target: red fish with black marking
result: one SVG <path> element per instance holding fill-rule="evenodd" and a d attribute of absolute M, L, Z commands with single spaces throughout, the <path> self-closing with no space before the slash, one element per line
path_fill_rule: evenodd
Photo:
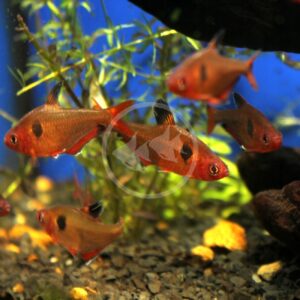
<path fill-rule="evenodd" d="M 167 86 L 170 91 L 182 97 L 206 102 L 212 104 L 219 104 L 225 101 L 228 97 L 232 88 L 241 75 L 245 75 L 253 88 L 257 90 L 257 84 L 254 76 L 252 72 L 252 66 L 254 61 L 258 54 L 253 55 L 248 61 L 244 61 L 228 58 L 220 55 L 217 49 L 217 41 L 220 36 L 220 34 L 211 41 L 206 49 L 198 51 L 187 58 L 173 70 L 171 72 L 167 79 Z"/>
<path fill-rule="evenodd" d="M 0 217 L 1 217 L 5 216 L 10 213 L 11 209 L 11 207 L 9 203 L 4 199 L 0 196 Z"/>
<path fill-rule="evenodd" d="M 106 247 L 110 244 L 123 233 L 123 220 L 121 220 L 115 224 L 105 224 L 96 218 L 78 208 L 74 208 L 69 206 L 58 206 L 51 208 L 41 210 L 37 212 L 37 218 L 40 224 L 55 242 L 67 249 L 73 256 L 77 256 L 86 261 L 90 260 L 95 257 Z"/>
<path fill-rule="evenodd" d="M 173 172 L 186 177 L 203 180 L 210 181 L 216 180 L 228 176 L 228 169 L 224 162 L 215 154 L 200 140 L 195 136 L 191 134 L 188 130 L 176 125 L 172 114 L 166 102 L 160 99 L 156 103 L 154 107 L 154 112 L 158 125 L 154 126 L 135 123 L 126 123 L 133 133 L 130 136 L 120 133 L 130 149 L 138 156 L 143 165 L 155 165 L 164 171 Z"/>
<path fill-rule="evenodd" d="M 218 110 L 209 106 L 207 107 L 208 121 L 207 131 L 209 135 L 213 130 L 216 124 L 220 123 L 227 132 L 247 151 L 252 152 L 258 152 L 262 153 L 274 151 L 280 148 L 282 144 L 282 134 L 276 129 L 273 126 L 267 118 L 259 111 L 252 106 L 243 98 L 238 94 L 234 92 L 234 98 L 238 109 Z"/>
<path fill-rule="evenodd" d="M 114 107 L 99 111 L 98 109 L 70 109 L 62 108 L 58 103 L 58 95 L 62 84 L 57 84 L 51 91 L 45 104 L 34 109 L 23 117 L 18 124 L 9 130 L 4 139 L 5 144 L 11 149 L 33 157 L 53 157 L 65 153 L 74 155 L 80 151 L 84 145 L 94 138 L 111 123 L 114 117 L 119 113 L 133 104 L 133 101 L 126 101 Z M 114 129 L 126 131 L 126 127 L 122 121 L 114 122 Z"/>

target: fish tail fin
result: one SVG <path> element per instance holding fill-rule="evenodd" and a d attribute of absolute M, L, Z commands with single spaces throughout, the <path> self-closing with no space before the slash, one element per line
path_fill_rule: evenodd
<path fill-rule="evenodd" d="M 211 133 L 213 130 L 216 124 L 215 120 L 215 116 L 216 110 L 212 107 L 208 105 L 207 106 L 207 134 L 211 134 Z"/>
<path fill-rule="evenodd" d="M 111 114 L 112 118 L 112 122 L 111 124 L 115 130 L 123 136 L 129 136 L 127 137 L 133 136 L 133 132 L 126 123 L 120 119 L 118 115 L 130 107 L 134 104 L 134 101 L 132 100 L 128 100 L 116 106 L 112 107 L 111 107 L 107 109 L 110 114 Z M 113 120 L 116 118 L 117 116 L 117 120 Z"/>
<path fill-rule="evenodd" d="M 253 69 L 253 64 L 258 55 L 262 52 L 260 51 L 256 51 L 252 57 L 246 62 L 247 66 L 246 76 L 251 86 L 256 90 L 258 89 L 258 86 L 255 78 L 253 74 L 252 67 Z"/>

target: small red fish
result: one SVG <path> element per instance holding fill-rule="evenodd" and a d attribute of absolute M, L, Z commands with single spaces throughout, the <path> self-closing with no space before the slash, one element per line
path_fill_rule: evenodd
<path fill-rule="evenodd" d="M 143 165 L 155 165 L 165 171 L 173 172 L 186 177 L 210 181 L 219 179 L 228 176 L 228 169 L 224 162 L 215 154 L 200 140 L 194 136 L 187 130 L 176 125 L 172 114 L 166 102 L 162 100 L 158 100 L 153 108 L 158 125 L 152 126 L 128 122 L 127 125 L 134 134 L 127 136 L 120 132 L 120 133 L 130 149 L 138 156 Z"/>
<path fill-rule="evenodd" d="M 56 156 L 60 154 L 65 153 L 74 155 L 82 149 L 84 145 L 94 138 L 104 129 L 110 124 L 112 124 L 112 120 L 119 113 L 133 104 L 133 101 L 126 101 L 114 107 L 99 111 L 99 109 L 66 109 L 61 107 L 58 103 L 58 95 L 62 84 L 57 84 L 51 91 L 45 104 L 34 109 L 22 118 L 15 127 L 11 128 L 5 136 L 4 141 L 7 146 L 13 150 L 34 157 L 43 157 Z M 126 130 L 122 121 L 113 122 L 114 129 Z"/>
<path fill-rule="evenodd" d="M 11 207 L 9 203 L 4 199 L 0 196 L 0 217 L 6 216 L 11 211 Z"/>
<path fill-rule="evenodd" d="M 74 256 L 78 256 L 85 261 L 90 260 L 98 255 L 104 248 L 110 244 L 119 236 L 123 233 L 123 220 L 121 220 L 115 224 L 105 224 L 79 209 L 68 206 L 58 206 L 47 209 L 43 209 L 37 212 L 37 219 L 41 225 L 54 241 L 65 248 Z"/>
<path fill-rule="evenodd" d="M 270 152 L 279 149 L 282 143 L 282 134 L 277 130 L 273 126 L 263 114 L 246 102 L 246 100 L 236 93 L 234 93 L 234 98 L 237 105 L 237 109 L 217 110 L 209 106 L 207 107 L 208 121 L 207 131 L 209 135 L 212 131 L 217 123 L 221 123 L 223 127 L 246 151 L 263 153 L 266 152 Z"/>
<path fill-rule="evenodd" d="M 211 41 L 206 49 L 197 52 L 188 57 L 171 72 L 167 79 L 167 85 L 169 90 L 180 96 L 191 99 L 204 101 L 211 104 L 219 104 L 223 102 L 227 99 L 232 88 L 241 75 L 245 75 L 249 81 L 253 88 L 257 89 L 257 84 L 254 76 L 252 72 L 252 66 L 254 61 L 258 54 L 258 52 L 247 61 L 242 61 L 225 57 L 219 54 L 217 48 L 217 41 L 220 37 L 220 34 Z"/>

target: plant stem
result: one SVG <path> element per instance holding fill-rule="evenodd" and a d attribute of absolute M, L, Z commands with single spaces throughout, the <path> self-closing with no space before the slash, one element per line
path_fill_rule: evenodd
<path fill-rule="evenodd" d="M 35 37 L 30 31 L 27 25 L 21 15 L 17 15 L 17 19 L 19 23 L 19 30 L 24 32 L 26 35 L 28 40 L 32 43 L 35 48 L 37 52 L 48 64 L 52 71 L 57 71 L 57 74 L 60 80 L 62 81 L 65 88 L 68 93 L 71 97 L 74 103 L 79 107 L 83 107 L 83 106 L 75 94 L 65 78 L 62 74 L 61 75 L 60 69 L 52 60 L 45 49 L 41 46 Z"/>

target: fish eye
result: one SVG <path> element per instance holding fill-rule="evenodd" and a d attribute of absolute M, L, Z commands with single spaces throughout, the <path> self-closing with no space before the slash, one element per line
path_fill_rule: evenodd
<path fill-rule="evenodd" d="M 186 89 L 186 81 L 184 77 L 180 77 L 177 81 L 177 86 L 179 91 L 185 91 Z"/>
<path fill-rule="evenodd" d="M 269 144 L 269 139 L 267 135 L 268 134 L 264 134 L 262 139 L 263 139 L 264 144 L 267 145 Z"/>
<path fill-rule="evenodd" d="M 190 146 L 186 144 L 183 144 L 183 145 L 181 149 L 180 154 L 184 161 L 188 160 L 191 156 L 192 156 L 193 152 Z"/>
<path fill-rule="evenodd" d="M 17 135 L 12 134 L 10 137 L 10 142 L 14 145 L 16 145 L 18 141 L 17 137 L 15 136 Z"/>
<path fill-rule="evenodd" d="M 213 163 L 214 164 L 210 164 L 209 167 L 209 172 L 211 176 L 217 176 L 219 173 L 219 169 L 217 165 Z"/>

